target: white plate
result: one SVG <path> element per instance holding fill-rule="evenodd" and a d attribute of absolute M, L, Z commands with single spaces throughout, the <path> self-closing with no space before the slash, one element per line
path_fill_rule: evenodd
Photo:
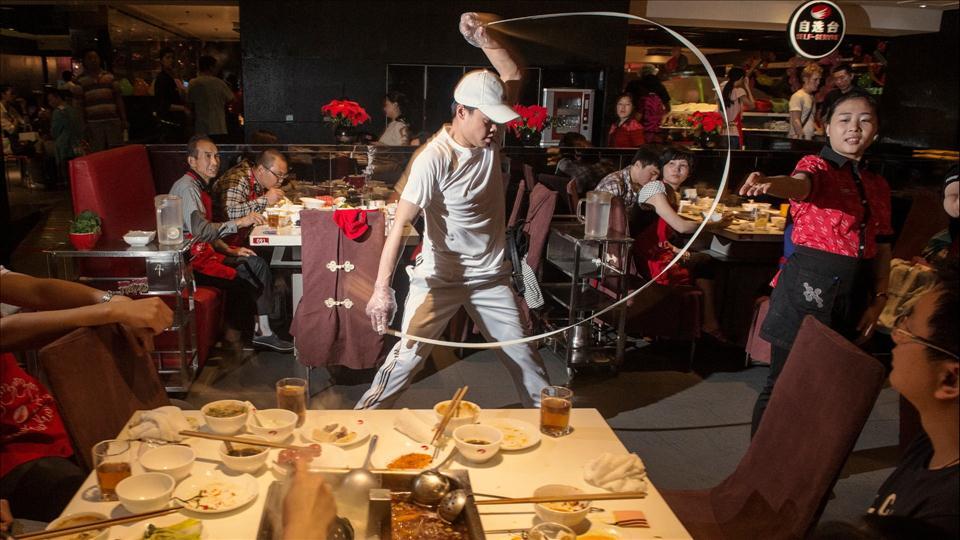
<path fill-rule="evenodd" d="M 250 474 L 244 474 L 233 476 L 227 475 L 217 470 L 209 470 L 197 475 L 192 475 L 181 482 L 174 492 L 174 497 L 186 500 L 196 496 L 201 490 L 215 488 L 228 489 L 232 494 L 228 500 L 223 500 L 214 508 L 200 508 L 193 506 L 197 503 L 192 503 L 184 508 L 193 512 L 211 514 L 227 512 L 241 507 L 256 499 L 259 490 L 257 482 Z M 199 503 L 203 503 L 205 499 L 200 499 Z M 208 498 L 207 502 L 212 502 Z"/>
<path fill-rule="evenodd" d="M 364 441 L 370 436 L 370 432 L 363 419 L 335 418 L 327 418 L 323 421 L 302 427 L 301 435 L 304 440 L 314 443 L 327 444 L 331 444 L 343 448 L 351 447 Z M 347 442 L 330 442 L 316 439 L 313 435 L 313 431 L 331 423 L 340 423 L 347 427 L 351 431 L 356 433 L 355 437 Z"/>
<path fill-rule="evenodd" d="M 386 469 L 389 463 L 406 454 L 415 453 L 432 455 L 436 447 L 410 440 L 405 437 L 390 437 L 389 440 L 381 440 L 378 444 L 371 459 L 371 463 L 375 468 Z M 425 467 L 411 470 L 422 470 L 434 467 L 444 462 L 450 455 L 454 447 L 452 440 L 448 440 L 441 449 L 436 459 L 432 461 Z"/>
<path fill-rule="evenodd" d="M 123 237 L 124 241 L 133 246 L 143 246 L 149 244 L 156 236 L 156 231 L 150 231 L 130 230 Z"/>
<path fill-rule="evenodd" d="M 310 469 L 337 468 L 350 468 L 349 458 L 346 451 L 328 443 L 321 444 L 322 450 L 321 455 L 313 459 L 310 463 Z M 281 449 L 275 449 L 270 451 L 268 462 L 269 467 L 281 476 L 286 476 L 287 470 L 278 463 L 278 459 Z"/>
<path fill-rule="evenodd" d="M 501 444 L 501 450 L 506 451 L 515 451 L 527 449 L 539 443 L 541 439 L 541 434 L 538 428 L 530 423 L 514 419 L 506 418 L 500 418 L 487 421 L 481 421 L 481 424 L 489 425 L 498 429 L 503 433 L 503 440 Z"/>

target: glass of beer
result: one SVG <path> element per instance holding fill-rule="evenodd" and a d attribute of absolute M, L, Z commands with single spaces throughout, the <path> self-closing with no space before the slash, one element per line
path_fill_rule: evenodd
<path fill-rule="evenodd" d="M 540 424 L 540 429 L 542 433 L 555 437 L 566 435 L 572 431 L 569 422 L 572 405 L 573 391 L 566 387 L 554 386 L 549 386 L 541 389 Z"/>
<path fill-rule="evenodd" d="M 295 412 L 298 416 L 297 428 L 302 426 L 305 420 L 306 410 L 306 400 L 308 385 L 307 380 L 300 378 L 284 378 L 279 380 L 276 384 L 277 407 Z"/>
<path fill-rule="evenodd" d="M 132 474 L 131 464 L 132 460 L 131 449 L 129 441 L 121 440 L 106 440 L 98 443 L 93 447 L 92 456 L 100 492 L 100 501 L 118 501 L 115 489 L 118 483 Z"/>

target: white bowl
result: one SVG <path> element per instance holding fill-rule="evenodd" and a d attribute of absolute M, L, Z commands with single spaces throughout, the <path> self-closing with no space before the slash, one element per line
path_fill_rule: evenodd
<path fill-rule="evenodd" d="M 445 430 L 445 434 L 451 434 L 456 428 L 464 425 L 477 423 L 481 408 L 474 403 L 467 401 L 461 401 L 460 408 L 461 415 L 450 419 Z M 433 408 L 438 422 L 442 419 L 447 408 L 449 407 L 451 400 L 447 400 L 437 403 Z"/>
<path fill-rule="evenodd" d="M 295 428 L 298 420 L 298 415 L 291 411 L 283 409 L 265 409 L 250 414 L 247 423 L 247 430 L 251 433 L 272 442 L 276 442 L 284 440 L 290 436 Z M 256 424 L 259 419 L 260 425 Z"/>
<path fill-rule="evenodd" d="M 137 513 L 148 512 L 164 508 L 169 502 L 177 481 L 168 474 L 152 472 L 127 477 L 116 485 L 116 493 L 122 505 L 131 513 Z"/>
<path fill-rule="evenodd" d="M 152 231 L 130 230 L 123 237 L 124 241 L 133 246 L 144 246 L 150 243 L 156 236 L 156 231 Z"/>
<path fill-rule="evenodd" d="M 149 472 L 155 472 L 169 474 L 177 483 L 187 477 L 191 472 L 196 455 L 192 448 L 188 446 L 170 444 L 148 450 L 140 456 L 140 464 Z"/>
<path fill-rule="evenodd" d="M 229 456 L 225 443 L 221 443 L 218 448 L 220 457 L 225 466 L 233 471 L 250 473 L 258 471 L 264 464 L 267 460 L 270 448 L 239 443 L 232 443 L 234 450 L 239 450 L 252 448 L 258 450 L 258 453 L 250 456 Z M 262 437 L 249 436 L 244 438 L 255 440 L 266 440 Z"/>
<path fill-rule="evenodd" d="M 95 512 L 78 512 L 65 515 L 56 519 L 49 524 L 45 530 L 52 530 L 86 524 L 90 522 L 109 519 L 107 515 Z M 100 533 L 95 536 L 84 539 L 86 540 L 105 540 L 108 538 L 110 527 L 106 526 Z M 62 540 L 73 540 L 78 536 L 70 536 L 68 537 L 61 537 Z M 89 531 L 86 533 L 77 533 L 80 534 L 90 534 L 94 531 Z"/>
<path fill-rule="evenodd" d="M 305 197 L 301 196 L 300 199 L 302 206 L 306 209 L 322 209 L 325 205 L 324 201 L 316 198 L 310 197 Z"/>
<path fill-rule="evenodd" d="M 237 400 L 219 400 L 209 403 L 202 407 L 201 411 L 207 424 L 213 432 L 220 434 L 234 434 L 240 431 L 245 425 L 249 411 L 249 407 L 245 402 Z M 208 413 L 211 409 L 225 406 L 238 406 L 243 407 L 243 413 L 229 417 L 212 416 Z"/>
<path fill-rule="evenodd" d="M 556 505 L 562 503 L 543 503 L 535 504 L 535 512 L 541 520 L 558 523 L 573 528 L 584 520 L 589 512 L 590 501 L 579 501 L 571 504 L 576 505 L 578 509 L 566 511 L 557 509 Z M 579 494 L 584 492 L 574 486 L 555 484 L 540 486 L 533 493 L 534 497 L 558 495 Z"/>
<path fill-rule="evenodd" d="M 503 437 L 502 432 L 496 428 L 491 426 L 478 424 L 470 424 L 458 427 L 453 432 L 453 436 L 456 447 L 461 454 L 470 462 L 481 463 L 488 461 L 498 453 Z M 486 441 L 485 445 L 473 441 L 479 440 Z"/>

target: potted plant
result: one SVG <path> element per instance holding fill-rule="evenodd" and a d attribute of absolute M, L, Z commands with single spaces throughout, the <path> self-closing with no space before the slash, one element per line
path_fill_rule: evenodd
<path fill-rule="evenodd" d="M 718 146 L 720 133 L 724 124 L 724 117 L 718 112 L 696 112 L 687 117 L 687 119 L 699 139 L 701 148 L 714 148 Z"/>
<path fill-rule="evenodd" d="M 534 146 L 538 145 L 541 139 L 541 132 L 549 125 L 554 125 L 554 120 L 547 115 L 547 108 L 537 105 L 526 106 L 522 105 L 515 105 L 514 110 L 521 116 L 506 125 L 513 131 L 517 138 L 523 146 Z"/>
<path fill-rule="evenodd" d="M 69 238 L 74 247 L 79 250 L 84 251 L 90 250 L 94 246 L 101 236 L 101 219 L 96 213 L 90 210 L 85 210 L 76 216 L 75 220 L 71 221 L 69 232 Z"/>
<path fill-rule="evenodd" d="M 343 143 L 349 143 L 353 141 L 353 129 L 357 126 L 368 121 L 370 117 L 364 109 L 356 102 L 348 100 L 333 100 L 322 107 L 325 122 L 332 124 L 337 141 Z"/>

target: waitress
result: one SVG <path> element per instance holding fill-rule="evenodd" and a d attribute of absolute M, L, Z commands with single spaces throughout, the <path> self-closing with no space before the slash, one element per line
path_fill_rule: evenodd
<path fill-rule="evenodd" d="M 406 96 L 402 93 L 396 90 L 392 90 L 385 96 L 383 110 L 385 115 L 388 120 L 388 125 L 376 144 L 391 146 L 407 146 L 410 142 L 410 132 L 409 123 L 406 117 L 406 113 L 408 108 L 408 102 Z"/>
<path fill-rule="evenodd" d="M 886 302 L 890 258 L 891 210 L 890 189 L 884 178 L 862 168 L 861 158 L 877 137 L 879 121 L 876 103 L 867 93 L 852 91 L 837 99 L 825 117 L 829 142 L 819 154 L 802 157 L 790 176 L 767 176 L 760 172 L 751 173 L 739 192 L 747 196 L 768 195 L 790 199 L 794 229 L 791 236 L 796 248 L 775 280 L 768 314 L 761 328 L 761 336 L 772 344 L 770 374 L 754 408 L 752 432 L 756 432 L 778 376 L 783 368 L 803 318 L 809 314 L 852 340 L 867 341 Z"/>

